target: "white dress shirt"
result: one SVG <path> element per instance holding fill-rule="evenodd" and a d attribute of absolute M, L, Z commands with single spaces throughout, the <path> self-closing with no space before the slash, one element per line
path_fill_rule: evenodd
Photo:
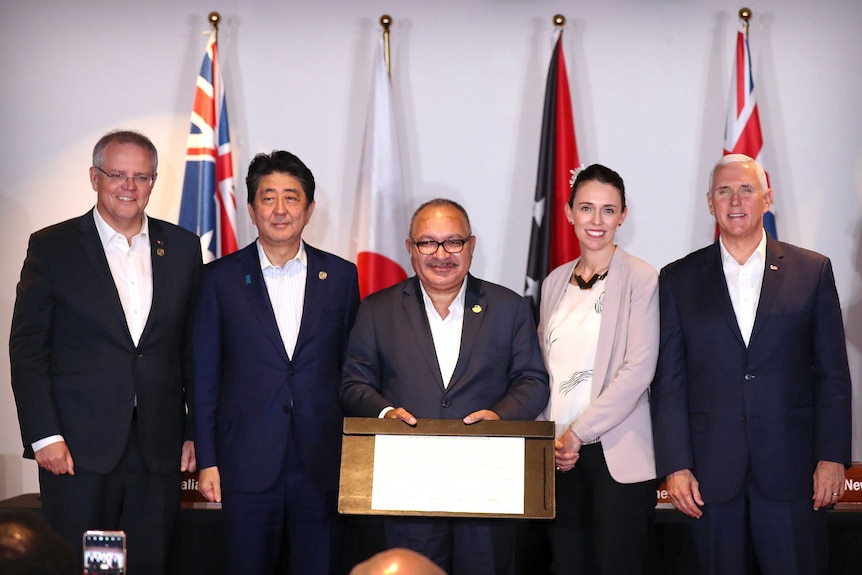
<path fill-rule="evenodd" d="M 739 264 L 725 247 L 721 238 L 719 242 L 723 269 L 729 294 L 739 328 L 746 346 L 749 344 L 760 296 L 765 267 L 766 245 L 766 232 L 764 231 L 760 242 L 755 250 L 743 264 Z"/>
<path fill-rule="evenodd" d="M 459 291 L 455 298 L 448 308 L 449 312 L 445 319 L 441 317 L 420 281 L 420 286 L 437 358 L 441 373 L 444 388 L 448 388 L 460 354 L 460 348 L 463 323 L 466 286 L 466 277 Z M 383 409 L 377 417 L 381 418 L 395 407 L 390 406 Z"/>
<path fill-rule="evenodd" d="M 448 307 L 449 314 L 444 318 L 440 316 L 427 292 L 420 282 L 420 286 L 433 340 L 444 387 L 448 387 L 459 357 L 464 314 L 464 306 L 466 287 L 466 277 L 459 291 L 455 298 Z"/>
<path fill-rule="evenodd" d="M 293 359 L 302 317 L 307 273 L 307 258 L 303 240 L 301 241 L 296 255 L 281 267 L 272 265 L 258 240 L 257 246 L 262 272 L 269 297 L 275 316 L 278 328 L 286 351 L 289 358 Z"/>

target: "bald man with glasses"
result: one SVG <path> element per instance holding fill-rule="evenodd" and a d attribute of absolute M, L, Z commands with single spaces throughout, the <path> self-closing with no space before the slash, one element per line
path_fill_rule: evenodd
<path fill-rule="evenodd" d="M 341 399 L 348 416 L 395 418 L 414 426 L 419 418 L 460 419 L 469 424 L 484 420 L 532 420 L 544 409 L 549 395 L 548 380 L 540 351 L 533 317 L 527 300 L 508 289 L 473 277 L 469 272 L 476 243 L 465 209 L 452 200 L 436 199 L 422 205 L 414 212 L 406 242 L 415 276 L 367 297 L 360 306 L 350 338 L 342 380 Z M 384 520 L 387 547 L 406 547 L 429 557 L 448 574 L 499 575 L 514 572 L 514 521 L 476 519 L 393 517 Z"/>

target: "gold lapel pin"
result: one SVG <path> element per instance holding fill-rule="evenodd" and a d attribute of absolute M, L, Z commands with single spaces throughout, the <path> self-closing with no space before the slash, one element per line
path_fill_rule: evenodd
<path fill-rule="evenodd" d="M 477 304 L 472 307 L 471 310 L 473 313 L 477 314 L 483 311 L 481 306 Z"/>
<path fill-rule="evenodd" d="M 165 251 L 164 248 L 158 247 L 160 248 L 157 248 L 156 252 L 158 256 L 163 256 L 165 255 Z"/>
<path fill-rule="evenodd" d="M 777 271 L 779 269 L 778 266 L 771 264 L 770 265 L 770 270 L 775 271 Z"/>
<path fill-rule="evenodd" d="M 318 275 L 319 279 L 322 280 L 326 280 L 328 276 L 327 272 L 324 271 L 320 271 Z"/>

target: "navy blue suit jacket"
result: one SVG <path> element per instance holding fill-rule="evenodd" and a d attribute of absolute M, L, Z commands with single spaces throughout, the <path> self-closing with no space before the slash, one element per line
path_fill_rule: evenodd
<path fill-rule="evenodd" d="M 549 394 L 548 380 L 538 342 L 535 323 L 527 300 L 506 288 L 468 276 L 460 354 L 448 388 L 444 387 L 419 283 L 415 276 L 367 297 L 360 307 L 350 341 L 342 379 L 342 401 L 348 416 L 375 417 L 387 406 L 403 407 L 418 418 L 460 419 L 477 410 L 492 409 L 503 419 L 533 420 L 546 406 Z"/>
<path fill-rule="evenodd" d="M 851 387 L 841 312 L 830 261 L 825 256 L 768 238 L 764 275 L 760 298 L 748 347 L 743 342 L 728 292 L 717 242 L 665 267 L 660 274 L 661 339 L 659 360 L 651 395 L 658 476 L 689 468 L 700 483 L 701 494 L 707 503 L 724 503 L 739 493 L 748 471 L 762 492 L 779 502 L 812 497 L 813 473 L 819 459 L 850 465 L 851 435 Z"/>
<path fill-rule="evenodd" d="M 193 398 L 198 468 L 218 466 L 223 491 L 261 491 L 272 486 L 282 468 L 287 450 L 296 446 L 308 476 L 324 489 L 337 489 L 343 415 L 339 402 L 340 372 L 349 333 L 359 301 L 356 265 L 305 244 L 308 266 L 302 318 L 293 359 L 288 359 L 262 275 L 256 241 L 242 250 L 206 265 L 195 315 L 193 345 Z"/>
<path fill-rule="evenodd" d="M 172 224 L 149 217 L 153 292 L 150 312 L 137 346 L 131 338 L 120 300 L 91 212 L 32 234 L 17 293 L 10 338 L 12 381 L 26 457 L 33 458 L 32 442 L 54 435 L 63 435 L 77 469 L 106 474 L 118 464 L 126 446 L 137 396 L 137 418 L 141 453 L 151 473 L 177 472 L 180 464 L 182 440 L 192 438 L 191 424 L 186 421 L 185 393 L 190 380 L 189 335 L 194 293 L 202 266 L 199 240 L 195 235 Z"/>

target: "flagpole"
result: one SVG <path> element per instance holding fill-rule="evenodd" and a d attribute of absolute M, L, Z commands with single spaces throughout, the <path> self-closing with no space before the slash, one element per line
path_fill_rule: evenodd
<path fill-rule="evenodd" d="M 212 25 L 214 29 L 216 42 L 218 38 L 218 27 L 221 17 L 219 13 L 214 11 L 208 15 L 208 19 Z"/>
<path fill-rule="evenodd" d="M 390 50 L 390 28 L 392 21 L 392 17 L 387 14 L 385 14 L 380 17 L 379 21 L 384 30 L 383 34 L 384 44 L 384 58 L 387 75 L 391 75 Z"/>
<path fill-rule="evenodd" d="M 561 28 L 565 26 L 566 20 L 565 16 L 560 14 L 558 14 L 553 17 L 553 23 L 555 27 L 557 27 Z"/>
<path fill-rule="evenodd" d="M 750 8 L 744 7 L 739 10 L 738 15 L 740 19 L 744 21 L 744 28 L 745 36 L 748 37 L 749 21 L 753 13 Z"/>

